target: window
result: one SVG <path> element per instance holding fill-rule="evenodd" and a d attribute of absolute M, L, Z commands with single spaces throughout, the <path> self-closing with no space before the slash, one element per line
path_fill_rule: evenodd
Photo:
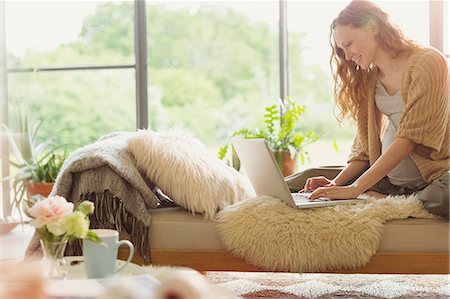
<path fill-rule="evenodd" d="M 10 124 L 13 125 L 19 109 L 31 111 L 30 118 L 32 125 L 41 119 L 42 122 L 38 137 L 44 141 L 49 136 L 54 136 L 56 143 L 69 144 L 71 149 L 77 148 L 90 143 L 102 136 L 114 131 L 135 130 L 135 97 L 134 74 L 133 70 L 89 70 L 57 72 L 22 73 L 13 73 L 9 75 L 8 81 L 9 99 L 11 107 L 10 112 Z"/>
<path fill-rule="evenodd" d="M 43 140 L 54 134 L 59 143 L 71 145 L 76 148 L 87 144 L 110 132 L 124 130 L 133 130 L 136 126 L 135 58 L 134 53 L 133 2 L 83 2 L 21 2 L 9 1 L 0 3 L 2 12 L 6 15 L 2 18 L 1 49 L 6 43 L 7 55 L 6 60 L 7 74 L 3 73 L 2 64 L 2 77 L 7 76 L 7 93 L 2 89 L 2 122 L 7 122 L 15 130 L 17 115 L 21 109 L 27 109 L 32 124 L 42 119 L 38 139 Z M 3 203 L 8 203 L 8 181 L 2 184 Z M 8 176 L 8 159 L 2 159 L 2 183 L 4 176 Z M 3 153 L 7 152 L 3 144 Z"/>
<path fill-rule="evenodd" d="M 20 67 L 90 65 L 121 64 L 134 63 L 133 42 L 133 2 L 109 2 L 75 1 L 71 2 L 45 1 L 5 1 L 6 44 L 8 52 L 8 68 Z"/>
<path fill-rule="evenodd" d="M 93 141 L 106 132 L 135 128 L 135 109 L 134 74 L 132 70 L 134 61 L 133 6 L 133 2 L 15 2 L 6 2 L 6 42 L 8 53 L 7 63 L 9 71 L 8 85 L 10 110 L 10 120 L 15 119 L 18 107 L 28 106 L 32 121 L 43 120 L 41 134 L 48 134 L 57 128 L 64 131 L 58 141 L 64 143 L 72 143 L 75 139 L 78 145 L 84 145 Z M 71 68 L 83 67 L 87 70 L 75 70 Z M 107 69 L 115 66 L 119 69 Z M 96 66 L 100 69 L 89 69 Z M 36 67 L 38 72 L 32 72 Z M 28 26 L 21 24 L 34 24 Z"/>
<path fill-rule="evenodd" d="M 279 92 L 278 65 L 278 1 L 252 3 L 231 1 L 215 2 L 159 2 L 147 1 L 147 12 L 149 67 L 149 105 L 151 126 L 155 129 L 176 126 L 187 128 L 215 151 L 223 144 L 233 131 L 260 121 L 264 112 L 264 107 L 270 103 L 276 103 Z"/>

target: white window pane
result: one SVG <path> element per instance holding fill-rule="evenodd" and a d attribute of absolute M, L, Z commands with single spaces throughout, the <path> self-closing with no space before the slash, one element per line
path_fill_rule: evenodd
<path fill-rule="evenodd" d="M 419 43 L 426 46 L 429 45 L 429 0 L 411 1 L 403 0 L 405 1 L 375 1 L 378 5 L 390 15 L 393 22 L 397 24 L 407 36 Z"/>
<path fill-rule="evenodd" d="M 6 45 L 9 56 L 8 67 L 24 67 L 64 65 L 115 64 L 129 64 L 134 62 L 133 45 L 134 41 L 133 28 L 133 2 L 129 1 L 124 2 L 88 1 L 5 1 Z"/>
<path fill-rule="evenodd" d="M 230 1 L 184 2 L 159 2 L 147 1 L 149 70 L 149 96 L 150 120 L 153 128 L 177 126 L 189 129 L 204 142 L 216 148 L 224 143 L 233 131 L 237 129 L 250 127 L 261 121 L 264 113 L 264 107 L 270 103 L 275 103 L 279 94 L 278 47 L 278 1 L 256 1 L 252 2 Z"/>
<path fill-rule="evenodd" d="M 42 119 L 41 128 L 38 135 L 42 140 L 59 132 L 56 137 L 57 142 L 73 144 L 75 148 L 91 143 L 104 135 L 115 131 L 134 130 L 135 126 L 135 95 L 134 70 L 94 70 L 90 71 L 50 72 L 31 74 L 27 73 L 23 74 L 19 73 L 9 75 L 8 83 L 10 106 L 10 123 L 13 127 L 17 119 L 18 109 L 28 108 L 32 123 Z"/>

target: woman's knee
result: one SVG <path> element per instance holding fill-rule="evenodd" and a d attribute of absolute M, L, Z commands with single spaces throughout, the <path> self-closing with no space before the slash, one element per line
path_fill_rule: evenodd
<path fill-rule="evenodd" d="M 306 180 L 314 173 L 313 169 L 307 169 L 307 170 L 293 174 L 284 178 L 287 184 L 291 191 L 292 192 L 296 192 L 301 189 L 302 189 L 305 184 Z"/>
<path fill-rule="evenodd" d="M 340 167 L 335 167 L 331 168 L 327 167 L 319 167 L 317 168 L 310 168 L 305 170 L 301 172 L 296 173 L 289 176 L 285 177 L 285 181 L 292 192 L 296 192 L 304 187 L 307 179 L 311 177 L 320 176 L 324 176 L 328 178 L 328 179 L 332 179 L 341 171 L 343 167 L 339 168 Z"/>
<path fill-rule="evenodd" d="M 425 209 L 434 214 L 449 219 L 449 200 L 450 202 L 449 193 L 449 176 L 447 171 L 447 173 L 431 183 L 431 184 L 421 191 L 417 193 L 419 200 L 421 200 Z"/>
<path fill-rule="evenodd" d="M 423 205 L 425 209 L 427 209 L 430 213 L 449 219 L 449 201 L 448 192 L 446 196 L 445 196 L 441 194 L 436 196 L 437 195 L 433 195 L 428 199 L 422 200 Z"/>

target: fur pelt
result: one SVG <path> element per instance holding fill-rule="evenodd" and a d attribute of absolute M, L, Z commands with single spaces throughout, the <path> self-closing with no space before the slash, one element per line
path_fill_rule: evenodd
<path fill-rule="evenodd" d="M 342 205 L 310 209 L 294 209 L 277 199 L 271 197 L 263 196 L 244 201 L 228 207 L 218 213 L 217 218 L 219 234 L 227 249 L 254 266 L 274 271 L 306 272 L 313 271 L 324 271 L 340 269 L 352 269 L 366 265 L 375 253 L 381 240 L 384 222 L 395 219 L 402 219 L 410 217 L 425 218 L 436 218 L 423 209 L 419 200 L 413 196 L 390 196 L 386 198 L 377 200 L 369 197 L 366 202 L 352 205 Z"/>
<path fill-rule="evenodd" d="M 210 219 L 216 214 L 218 210 L 241 200 L 255 196 L 254 191 L 247 179 L 241 174 L 210 154 L 204 145 L 185 131 L 176 130 L 156 132 L 142 130 L 134 137 L 129 140 L 128 148 L 136 159 L 136 165 L 140 172 L 144 173 L 150 181 L 154 183 L 176 203 L 192 212 L 204 213 L 205 217 Z"/>

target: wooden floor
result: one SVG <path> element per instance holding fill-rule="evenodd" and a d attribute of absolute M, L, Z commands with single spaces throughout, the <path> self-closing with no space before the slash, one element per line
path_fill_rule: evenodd
<path fill-rule="evenodd" d="M 379 253 L 373 256 L 369 264 L 364 267 L 352 270 L 348 270 L 328 271 L 332 273 L 366 273 L 371 274 L 375 273 L 382 274 L 450 274 L 449 253 L 420 253 L 403 252 L 401 253 Z M 244 271 L 249 272 L 260 271 L 264 272 L 266 270 L 257 268 L 246 263 L 243 259 L 236 257 L 225 251 L 193 251 L 187 250 L 183 251 L 165 250 L 157 250 L 153 249 L 151 253 L 151 265 L 183 266 L 193 268 L 199 271 Z M 121 249 L 119 253 L 119 258 L 126 258 L 128 254 L 126 249 Z M 135 256 L 132 261 L 139 264 L 145 264 L 141 257 Z"/>

